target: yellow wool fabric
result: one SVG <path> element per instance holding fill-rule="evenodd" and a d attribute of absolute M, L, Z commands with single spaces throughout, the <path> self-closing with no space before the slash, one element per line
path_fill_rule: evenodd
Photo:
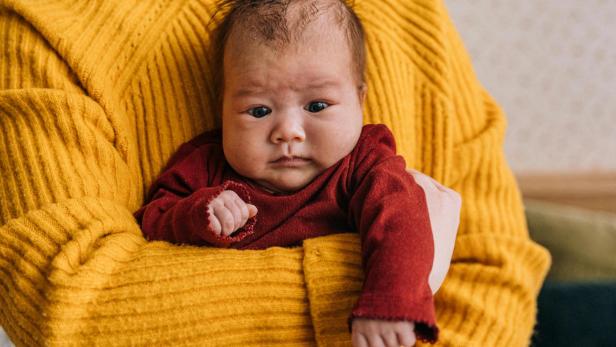
<path fill-rule="evenodd" d="M 0 323 L 17 346 L 168 345 L 227 346 L 292 345 L 350 346 L 350 337 L 344 324 L 362 284 L 358 238 L 354 233 L 307 240 L 303 247 L 246 251 L 200 248 L 145 241 L 131 213 L 141 205 L 144 192 L 179 144 L 218 124 L 212 110 L 211 66 L 208 59 L 209 19 L 214 10 L 212 0 L 86 0 L 64 1 L 0 0 Z M 501 151 L 505 124 L 503 113 L 477 81 L 465 51 L 441 0 L 357 0 L 355 7 L 367 30 L 369 93 L 366 106 L 366 122 L 390 125 L 406 162 L 459 191 L 463 198 L 462 219 L 450 273 L 435 299 L 441 332 L 439 346 L 527 346 L 535 322 L 536 297 L 550 262 L 546 251 L 529 240 L 518 189 Z"/>

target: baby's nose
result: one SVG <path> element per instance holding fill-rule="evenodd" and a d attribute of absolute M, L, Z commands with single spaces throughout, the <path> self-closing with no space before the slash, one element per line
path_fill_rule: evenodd
<path fill-rule="evenodd" d="M 287 116 L 286 115 L 279 118 L 281 118 L 277 123 L 274 128 L 271 134 L 271 140 L 273 143 L 296 142 L 304 142 L 306 137 L 302 121 L 299 117 L 291 115 Z"/>

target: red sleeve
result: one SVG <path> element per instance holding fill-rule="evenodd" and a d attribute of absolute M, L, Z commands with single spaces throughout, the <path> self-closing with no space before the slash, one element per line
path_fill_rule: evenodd
<path fill-rule="evenodd" d="M 189 142 L 180 148 L 170 161 L 168 167 L 152 185 L 146 203 L 134 214 L 147 240 L 159 240 L 197 245 L 209 245 L 219 247 L 228 247 L 252 233 L 256 219 L 252 217 L 243 228 L 229 236 L 217 236 L 210 226 L 209 219 L 208 204 L 224 190 L 234 190 L 244 201 L 251 203 L 249 193 L 241 184 L 231 181 L 223 181 L 222 172 L 225 162 L 222 151 L 209 144 L 203 144 L 197 147 Z"/>
<path fill-rule="evenodd" d="M 434 252 L 433 240 L 425 195 L 422 189 L 406 171 L 404 158 L 395 155 L 395 142 L 392 134 L 384 125 L 366 127 L 353 154 L 353 172 L 351 182 L 350 216 L 360 233 L 362 244 L 362 253 L 365 276 L 362 293 L 349 318 L 349 327 L 353 318 L 361 317 L 365 318 L 395 320 L 406 320 L 415 322 L 415 332 L 418 339 L 430 342 L 436 341 L 438 333 L 435 316 L 433 297 L 428 282 L 428 277 L 432 267 Z"/>

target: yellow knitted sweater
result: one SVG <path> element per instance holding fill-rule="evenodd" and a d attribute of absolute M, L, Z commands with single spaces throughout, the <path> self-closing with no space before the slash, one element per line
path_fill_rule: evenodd
<path fill-rule="evenodd" d="M 346 319 L 363 283 L 358 238 L 354 233 L 307 240 L 303 247 L 246 251 L 200 248 L 145 241 L 131 213 L 140 206 L 145 190 L 180 143 L 218 124 L 212 112 L 212 66 L 208 63 L 209 19 L 214 10 L 211 0 L 78 0 L 68 1 L 0 0 L 0 323 L 16 345 L 212 345 L 289 345 L 350 346 Z M 356 0 L 356 9 L 367 30 L 368 74 L 367 123 L 388 123 L 407 162 L 460 192 L 463 198 L 462 219 L 450 274 L 435 299 L 441 332 L 439 344 L 453 346 L 527 346 L 535 321 L 536 297 L 550 261 L 547 252 L 529 240 L 519 193 L 501 151 L 505 125 L 502 112 L 476 80 L 467 56 L 441 0 Z"/>

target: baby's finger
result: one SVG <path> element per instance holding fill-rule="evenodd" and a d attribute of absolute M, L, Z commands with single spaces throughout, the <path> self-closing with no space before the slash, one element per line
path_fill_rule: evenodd
<path fill-rule="evenodd" d="M 395 332 L 393 331 L 386 331 L 388 332 L 381 333 L 381 337 L 386 347 L 398 347 L 401 345 L 398 343 L 398 339 Z"/>
<path fill-rule="evenodd" d="M 234 225 L 233 227 L 233 231 L 237 230 L 238 229 L 242 226 L 243 226 L 244 222 L 242 218 L 242 214 L 241 210 L 240 205 L 237 200 L 242 200 L 238 198 L 233 198 L 226 201 L 225 200 L 225 205 L 231 214 L 233 218 Z"/>
<path fill-rule="evenodd" d="M 410 347 L 414 346 L 416 342 L 416 338 L 414 333 L 406 334 L 397 333 L 398 345 L 399 346 Z"/>
<path fill-rule="evenodd" d="M 251 218 L 255 216 L 258 212 L 258 210 L 256 206 L 251 204 L 246 204 L 248 211 L 248 218 Z"/>
<path fill-rule="evenodd" d="M 230 211 L 224 206 L 216 206 L 214 208 L 215 214 L 219 221 L 221 225 L 221 233 L 223 236 L 227 236 L 231 234 L 234 230 L 234 218 Z"/>
<path fill-rule="evenodd" d="M 367 339 L 363 336 L 365 335 L 355 332 L 353 332 L 352 335 L 352 343 L 353 347 L 369 347 Z"/>
<path fill-rule="evenodd" d="M 222 229 L 221 225 L 212 208 L 210 208 L 209 218 L 210 228 L 213 230 L 216 235 L 220 235 L 222 230 Z"/>
<path fill-rule="evenodd" d="M 241 225 L 236 227 L 238 227 L 238 228 L 243 226 L 250 217 L 248 207 L 246 203 L 241 199 L 236 199 L 235 202 L 240 212 L 241 220 Z"/>
<path fill-rule="evenodd" d="M 386 346 L 380 335 L 376 334 L 375 334 L 368 336 L 368 342 L 370 347 L 386 347 Z"/>
<path fill-rule="evenodd" d="M 414 331 L 414 323 L 405 321 L 406 322 L 400 322 L 396 327 L 396 334 L 400 345 L 405 346 L 414 346 L 416 342 L 416 337 Z"/>

